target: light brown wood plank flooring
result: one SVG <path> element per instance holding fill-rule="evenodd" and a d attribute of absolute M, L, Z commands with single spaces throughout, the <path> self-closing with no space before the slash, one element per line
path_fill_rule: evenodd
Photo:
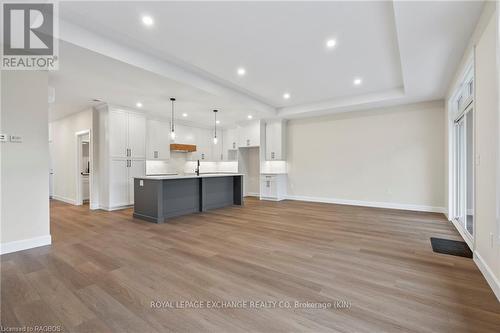
<path fill-rule="evenodd" d="M 457 233 L 441 214 L 425 213 L 291 201 L 276 203 L 247 198 L 244 207 L 233 207 L 172 219 L 169 223 L 157 225 L 132 218 L 132 209 L 113 212 L 93 211 L 55 201 L 51 202 L 51 230 L 53 245 L 1 256 L 1 321 L 3 328 L 39 325 L 60 325 L 64 331 L 85 332 L 328 332 L 500 332 L 500 305 L 472 260 L 433 253 L 429 241 L 430 236 L 460 239 Z M 150 303 L 156 301 L 290 301 L 293 308 L 235 309 L 153 309 Z M 314 302 L 348 301 L 352 306 L 342 309 L 294 309 L 295 300 Z"/>

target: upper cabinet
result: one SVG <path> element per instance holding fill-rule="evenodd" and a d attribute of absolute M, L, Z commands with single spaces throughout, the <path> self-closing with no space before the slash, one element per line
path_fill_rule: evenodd
<path fill-rule="evenodd" d="M 225 161 L 237 161 L 238 157 L 237 152 L 238 154 L 238 141 L 237 128 L 230 129 L 224 130 L 223 135 L 222 160 Z"/>
<path fill-rule="evenodd" d="M 148 120 L 147 125 L 147 145 L 146 152 L 148 160 L 168 160 L 170 157 L 170 123 L 162 121 L 154 120 Z"/>
<path fill-rule="evenodd" d="M 286 122 L 282 120 L 271 120 L 266 122 L 265 131 L 266 144 L 265 147 L 265 156 L 267 161 L 280 160 L 286 160 Z"/>
<path fill-rule="evenodd" d="M 224 142 L 224 150 L 234 150 L 238 149 L 238 140 L 237 129 L 235 128 L 231 128 L 233 129 L 228 129 L 224 131 L 223 144 Z"/>
<path fill-rule="evenodd" d="M 117 109 L 111 109 L 109 112 L 109 142 L 110 158 L 125 158 L 146 159 L 146 119 L 144 115 L 138 114 Z"/>
<path fill-rule="evenodd" d="M 196 137 L 196 141 L 197 151 L 191 154 L 194 160 L 208 161 L 212 161 L 212 151 L 213 139 L 211 130 L 203 128 L 195 128 Z"/>
<path fill-rule="evenodd" d="M 260 146 L 260 121 L 253 121 L 237 128 L 238 132 L 238 146 L 242 148 L 245 147 L 256 147 Z"/>

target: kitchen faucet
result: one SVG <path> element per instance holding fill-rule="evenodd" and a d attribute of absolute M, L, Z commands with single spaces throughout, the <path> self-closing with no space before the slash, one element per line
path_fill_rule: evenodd
<path fill-rule="evenodd" d="M 197 166 L 195 170 L 196 175 L 199 176 L 200 172 L 200 160 L 197 160 Z"/>

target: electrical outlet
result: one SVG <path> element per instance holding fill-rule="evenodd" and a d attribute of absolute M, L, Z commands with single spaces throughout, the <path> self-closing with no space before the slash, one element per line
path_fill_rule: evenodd
<path fill-rule="evenodd" d="M 493 248 L 494 246 L 494 234 L 490 232 L 490 247 Z"/>
<path fill-rule="evenodd" d="M 481 161 L 481 157 L 480 154 L 477 154 L 476 159 L 476 165 L 479 166 Z"/>

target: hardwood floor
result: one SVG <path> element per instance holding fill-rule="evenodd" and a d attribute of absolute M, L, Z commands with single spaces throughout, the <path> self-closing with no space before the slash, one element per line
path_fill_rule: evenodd
<path fill-rule="evenodd" d="M 59 325 L 63 331 L 82 332 L 209 332 L 292 332 L 500 332 L 500 305 L 472 260 L 433 253 L 430 244 L 430 236 L 460 239 L 457 233 L 441 214 L 436 214 L 291 201 L 278 203 L 247 199 L 244 208 L 234 207 L 173 219 L 167 224 L 158 225 L 133 219 L 131 210 L 112 212 L 95 211 L 54 201 L 51 205 L 51 230 L 53 245 L 1 256 L 1 322 L 3 327 Z M 234 301 L 240 307 L 207 308 L 207 302 L 194 309 L 197 301 Z M 294 308 L 295 302 L 331 302 L 332 308 Z M 152 301 L 179 302 L 160 308 L 151 307 Z M 284 307 L 287 300 L 292 308 Z"/>

